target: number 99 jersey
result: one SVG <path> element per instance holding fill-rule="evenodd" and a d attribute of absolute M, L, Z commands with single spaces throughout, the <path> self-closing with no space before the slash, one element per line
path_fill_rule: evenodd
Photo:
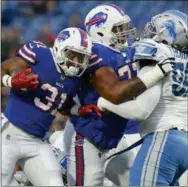
<path fill-rule="evenodd" d="M 160 61 L 160 58 L 164 58 L 175 57 L 175 64 L 171 73 L 167 77 L 162 80 L 161 96 L 159 102 L 154 110 L 151 115 L 147 119 L 143 121 L 140 129 L 143 135 L 148 134 L 149 132 L 166 130 L 171 128 L 175 128 L 187 130 L 187 108 L 188 86 L 188 54 L 179 51 L 169 46 L 165 45 L 161 43 L 157 43 L 150 39 L 143 39 L 135 44 L 135 56 L 134 56 L 136 60 L 140 60 L 144 58 L 147 59 Z"/>
<path fill-rule="evenodd" d="M 4 114 L 12 124 L 18 127 L 26 132 L 39 138 L 43 138 L 46 132 L 49 128 L 54 118 L 58 108 L 61 108 L 64 103 L 68 97 L 74 97 L 78 89 L 80 82 L 79 78 L 75 77 L 67 78 L 69 77 L 63 77 L 54 60 L 53 55 L 53 50 L 46 47 L 43 43 L 35 41 L 31 41 L 26 44 L 17 52 L 17 56 L 18 56 L 25 60 L 29 65 L 34 73 L 39 75 L 39 86 L 35 90 L 28 92 L 22 92 L 11 89 L 6 108 Z"/>
<path fill-rule="evenodd" d="M 163 58 L 175 57 L 175 64 L 172 73 L 168 76 L 166 80 L 168 79 L 168 83 L 163 86 L 163 91 L 165 92 L 165 96 L 166 95 L 181 97 L 187 97 L 188 95 L 188 54 L 179 51 L 171 47 L 164 44 L 155 42 L 151 39 L 143 39 L 138 42 L 135 42 L 134 46 L 135 48 L 135 53 L 134 58 L 136 61 L 139 60 L 154 60 L 159 61 Z"/>

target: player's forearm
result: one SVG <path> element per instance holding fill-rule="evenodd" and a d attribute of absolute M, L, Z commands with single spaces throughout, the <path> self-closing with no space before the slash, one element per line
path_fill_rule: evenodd
<path fill-rule="evenodd" d="M 1 80 L 3 76 L 7 74 L 6 70 L 1 66 Z"/>
<path fill-rule="evenodd" d="M 122 117 L 127 119 L 138 120 L 144 120 L 148 117 L 149 113 L 150 112 L 145 111 L 142 107 L 139 106 L 136 100 L 127 101 L 127 102 L 120 104 L 116 105 L 110 102 L 105 99 L 100 97 L 98 100 L 98 107 L 102 110 L 107 110 L 112 112 Z"/>
<path fill-rule="evenodd" d="M 5 87 L 7 85 L 5 83 L 7 78 L 5 78 L 9 76 L 8 73 L 8 71 L 1 66 L 1 77 L 2 85 L 1 83 L 2 87 Z M 6 75 L 7 75 L 8 76 L 6 76 Z M 8 80 L 7 79 L 7 81 L 8 81 Z"/>
<path fill-rule="evenodd" d="M 12 72 L 16 67 L 14 62 L 14 58 L 16 57 L 8 59 L 1 63 L 1 76 L 2 86 L 6 87 L 7 86 L 10 84 L 10 77 L 12 73 Z"/>
<path fill-rule="evenodd" d="M 118 81 L 112 85 L 107 89 L 106 90 L 105 86 L 100 94 L 100 95 L 111 102 L 115 104 L 118 104 L 129 100 L 137 96 L 146 90 L 146 87 L 144 83 L 138 78 L 134 78 L 134 79 L 123 81 Z"/>
<path fill-rule="evenodd" d="M 156 65 L 152 68 L 149 68 L 150 70 L 141 74 L 136 78 L 130 79 L 131 80 L 120 81 L 116 74 L 115 75 L 114 71 L 106 67 L 102 67 L 97 70 L 91 77 L 91 82 L 99 94 L 106 99 L 115 104 L 118 104 L 129 100 L 139 95 L 145 91 L 147 89 L 151 87 L 161 80 L 170 70 L 170 69 L 166 71 L 165 70 L 161 65 Z M 161 64 L 166 62 L 169 59 L 164 59 Z"/>
<path fill-rule="evenodd" d="M 120 81 L 116 74 L 114 72 L 107 68 L 103 67 L 104 68 L 100 68 L 97 72 L 95 72 L 94 76 L 92 76 L 91 82 L 99 94 L 106 99 L 111 102 L 115 104 L 118 104 L 126 101 L 131 99 L 135 97 L 146 90 L 146 86 L 145 85 L 139 78 L 135 78 L 130 80 Z"/>
<path fill-rule="evenodd" d="M 29 68 L 29 65 L 21 58 L 16 56 L 11 58 L 10 58 L 6 60 L 3 63 L 2 61 L 1 68 L 1 78 L 2 86 L 8 87 L 12 87 L 12 81 L 13 81 L 12 79 L 16 71 L 20 71 L 21 69 L 26 70 L 24 69 Z M 28 73 L 30 72 L 32 71 L 28 71 Z M 23 73 L 24 75 L 24 72 Z"/>
<path fill-rule="evenodd" d="M 121 116 L 122 117 L 129 119 L 143 120 L 147 119 L 149 115 L 150 115 L 157 105 L 160 99 L 162 87 L 162 83 L 160 80 L 157 84 L 150 88 L 145 91 L 137 97 L 136 98 L 135 100 L 128 101 L 124 103 L 117 105 L 111 103 L 105 99 L 103 98 L 99 98 L 98 103 L 97 102 L 99 108 L 103 110 L 104 109 L 106 109 Z M 142 75 L 148 71 L 149 70 L 154 69 L 151 67 L 144 67 L 138 74 L 138 76 Z M 149 100 L 150 102 L 147 101 Z"/>

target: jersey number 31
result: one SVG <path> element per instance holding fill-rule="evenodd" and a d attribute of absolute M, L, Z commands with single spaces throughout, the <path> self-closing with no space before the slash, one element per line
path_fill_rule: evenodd
<path fill-rule="evenodd" d="M 50 96 L 46 96 L 45 98 L 47 102 L 47 103 L 42 102 L 40 98 L 36 97 L 35 97 L 34 101 L 35 105 L 41 109 L 41 110 L 46 111 L 51 111 L 51 114 L 54 115 L 55 115 L 57 111 L 57 108 L 58 108 L 61 108 L 63 103 L 64 103 L 67 97 L 67 94 L 66 93 L 62 93 L 60 97 L 61 99 L 60 103 L 59 103 L 58 107 L 56 108 L 54 107 L 55 102 L 58 95 L 58 91 L 56 87 L 54 87 L 47 83 L 46 83 L 41 86 L 41 89 L 45 91 L 49 91 L 50 92 Z"/>

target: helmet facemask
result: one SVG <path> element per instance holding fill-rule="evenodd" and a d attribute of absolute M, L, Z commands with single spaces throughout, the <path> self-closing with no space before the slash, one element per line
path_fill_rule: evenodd
<path fill-rule="evenodd" d="M 60 68 L 64 73 L 67 76 L 75 76 L 79 77 L 83 74 L 86 69 L 88 65 L 88 63 L 90 56 L 87 52 L 79 50 L 72 48 L 67 47 L 67 48 L 61 50 L 60 55 L 59 54 L 56 58 L 57 63 Z"/>
<path fill-rule="evenodd" d="M 136 36 L 136 29 L 132 27 L 130 23 L 132 22 L 122 22 L 124 23 L 119 23 L 114 25 L 111 32 L 113 33 L 113 37 L 111 38 L 111 42 L 114 48 L 116 48 L 122 51 L 123 50 L 127 47 L 132 45 L 132 43 L 133 43 Z"/>
<path fill-rule="evenodd" d="M 157 29 L 154 23 L 153 22 L 153 21 L 149 22 L 148 22 L 145 27 L 144 30 L 144 36 L 142 37 L 146 38 L 150 38 L 156 41 L 156 42 L 160 42 L 164 43 L 168 45 L 173 45 L 173 41 L 169 41 L 169 39 L 167 42 L 166 38 L 163 37 L 163 32 L 167 31 L 166 30 L 166 28 L 165 27 L 160 29 L 158 32 Z"/>
<path fill-rule="evenodd" d="M 159 34 L 156 32 L 156 29 L 152 22 L 149 22 L 145 25 L 144 30 L 144 34 L 143 32 L 144 36 L 142 37 L 147 38 L 152 38 L 156 36 L 157 35 Z"/>

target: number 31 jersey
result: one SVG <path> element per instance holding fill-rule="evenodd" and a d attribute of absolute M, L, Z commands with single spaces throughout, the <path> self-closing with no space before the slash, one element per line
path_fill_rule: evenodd
<path fill-rule="evenodd" d="M 74 97 L 76 94 L 80 84 L 79 78 L 75 77 L 68 78 L 63 77 L 56 64 L 53 57 L 53 50 L 47 47 L 43 44 L 39 42 L 35 41 L 30 41 L 21 48 L 16 54 L 23 59 L 29 64 L 32 69 L 34 73 L 39 75 L 39 86 L 35 90 L 28 92 L 23 92 L 11 89 L 6 108 L 4 114 L 12 124 L 18 127 L 28 133 L 37 137 L 42 138 L 49 129 L 50 125 L 51 125 L 57 111 L 57 108 L 61 108 L 64 103 L 68 97 Z"/>

